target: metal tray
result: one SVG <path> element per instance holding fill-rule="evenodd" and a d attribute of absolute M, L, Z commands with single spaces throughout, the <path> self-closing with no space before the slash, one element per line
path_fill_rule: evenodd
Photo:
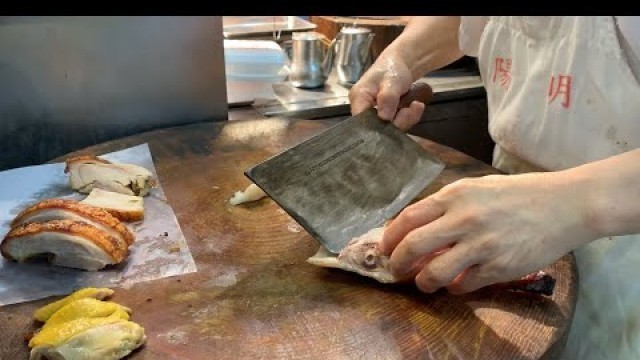
<path fill-rule="evenodd" d="M 233 39 L 249 37 L 274 35 L 290 33 L 296 31 L 306 31 L 315 30 L 317 25 L 296 16 L 223 16 L 223 33 L 225 38 L 229 39 Z"/>

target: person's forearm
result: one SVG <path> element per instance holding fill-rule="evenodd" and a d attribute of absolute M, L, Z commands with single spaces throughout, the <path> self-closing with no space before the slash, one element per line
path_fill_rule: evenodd
<path fill-rule="evenodd" d="M 616 156 L 563 171 L 568 181 L 586 185 L 579 187 L 584 190 L 585 204 L 587 208 L 585 223 L 600 237 L 640 233 L 640 148 Z"/>
<path fill-rule="evenodd" d="M 379 61 L 392 61 L 396 57 L 403 59 L 409 67 L 414 78 L 417 79 L 432 71 L 445 66 L 462 57 L 463 53 L 459 50 L 458 34 L 460 23 L 460 17 L 420 17 L 416 16 L 409 21 L 404 30 L 379 56 Z"/>

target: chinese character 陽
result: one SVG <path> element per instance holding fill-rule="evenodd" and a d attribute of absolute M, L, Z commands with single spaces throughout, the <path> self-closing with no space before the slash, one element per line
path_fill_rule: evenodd
<path fill-rule="evenodd" d="M 510 58 L 506 59 L 499 57 L 495 58 L 495 69 L 493 77 L 494 84 L 498 79 L 501 86 L 505 87 L 509 87 L 511 79 L 511 66 L 512 62 Z"/>

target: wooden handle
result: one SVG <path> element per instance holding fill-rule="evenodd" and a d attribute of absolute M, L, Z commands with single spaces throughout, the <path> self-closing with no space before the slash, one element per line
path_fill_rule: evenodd
<path fill-rule="evenodd" d="M 398 107 L 399 109 L 409 107 L 412 101 L 418 101 L 423 102 L 426 106 L 433 98 L 433 91 L 430 85 L 421 82 L 419 83 L 414 83 L 411 87 L 408 92 L 403 95 L 400 99 Z"/>

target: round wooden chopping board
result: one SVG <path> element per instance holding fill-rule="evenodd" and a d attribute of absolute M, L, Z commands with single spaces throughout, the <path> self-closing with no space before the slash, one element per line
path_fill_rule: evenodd
<path fill-rule="evenodd" d="M 152 132 L 92 147 L 79 153 L 97 155 L 148 142 L 161 183 L 183 231 L 198 268 L 196 273 L 138 284 L 126 289 L 117 287 L 113 300 L 131 308 L 134 320 L 146 329 L 147 343 L 131 359 L 493 359 L 531 359 L 550 358 L 562 349 L 575 306 L 577 278 L 574 257 L 568 255 L 545 270 L 558 280 L 552 297 L 536 296 L 519 292 L 482 290 L 463 296 L 452 296 L 443 291 L 430 295 L 421 293 L 412 286 L 384 285 L 352 273 L 309 265 L 305 260 L 316 252 L 318 245 L 298 224 L 270 199 L 235 207 L 228 204 L 229 197 L 251 183 L 242 173 L 249 167 L 327 128 L 332 122 L 270 119 L 264 120 L 201 124 Z M 21 335 L 34 330 L 30 314 L 36 308 L 54 299 L 50 299 L 0 308 L 0 333 L 13 335 L 0 337 L 0 358 L 27 358 L 28 349 Z M 457 151 L 422 139 L 421 144 L 438 155 L 447 165 L 446 171 L 421 195 L 426 195 L 459 178 L 497 173 L 494 169 Z"/>

